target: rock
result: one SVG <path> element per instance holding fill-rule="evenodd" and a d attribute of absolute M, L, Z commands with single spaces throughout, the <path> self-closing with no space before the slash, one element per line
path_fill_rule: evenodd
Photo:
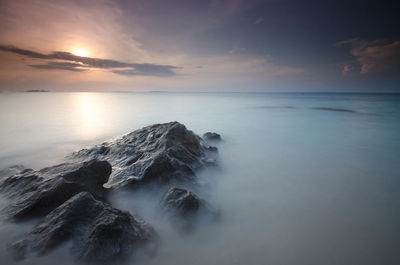
<path fill-rule="evenodd" d="M 43 217 L 35 227 L 20 240 L 9 245 L 16 259 L 22 259 L 32 252 L 42 256 L 67 241 L 71 241 L 72 245 L 71 249 L 73 256 L 82 261 L 99 264 L 104 264 L 127 259 L 138 246 L 154 247 L 156 236 L 154 229 L 139 218 L 128 213 L 114 208 L 105 202 L 107 193 L 119 188 L 140 186 L 147 183 L 175 185 L 177 183 L 193 188 L 190 184 L 199 184 L 194 173 L 203 167 L 216 165 L 217 148 L 212 146 L 177 121 L 146 127 L 92 148 L 81 150 L 70 155 L 65 163 L 39 170 L 26 169 L 21 166 L 16 166 L 0 171 L 0 190 L 11 203 L 2 210 L 2 216 L 19 221 L 30 218 Z M 209 204 L 190 191 L 174 187 L 169 189 L 164 196 L 161 205 L 171 217 L 186 228 L 190 227 L 203 216 L 216 216 L 216 213 Z M 164 189 L 158 189 L 159 193 Z"/>
<path fill-rule="evenodd" d="M 6 178 L 16 174 L 23 173 L 23 172 L 33 170 L 31 169 L 27 169 L 22 165 L 16 165 L 0 170 L 0 178 Z"/>
<path fill-rule="evenodd" d="M 164 210 L 171 218 L 174 223 L 181 229 L 185 230 L 189 230 L 193 229 L 196 221 L 205 221 L 209 222 L 215 219 L 220 214 L 216 210 L 212 208 L 210 204 L 205 201 L 192 192 L 185 189 L 174 187 L 172 187 L 167 190 L 162 199 L 160 205 Z"/>
<path fill-rule="evenodd" d="M 219 141 L 221 140 L 221 136 L 219 134 L 212 132 L 206 132 L 207 133 L 203 134 L 203 137 L 202 138 L 207 141 Z"/>
<path fill-rule="evenodd" d="M 175 214 L 179 215 L 183 217 L 187 217 L 194 214 L 199 210 L 201 202 L 200 198 L 193 193 L 184 189 L 179 188 L 175 187 L 170 187 L 164 195 L 161 202 L 162 207 L 171 212 L 175 215 Z"/>
<path fill-rule="evenodd" d="M 156 233 L 153 228 L 138 218 L 133 216 L 127 212 L 116 209 L 105 203 L 97 200 L 89 192 L 83 192 L 74 196 L 51 212 L 45 218 L 20 240 L 14 243 L 9 246 L 13 254 L 16 259 L 24 259 L 30 253 L 36 253 L 39 255 L 43 255 L 51 251 L 56 247 L 69 240 L 72 241 L 71 251 L 73 256 L 79 260 L 97 264 L 105 264 L 128 259 L 136 247 L 142 246 L 154 247 Z"/>
<path fill-rule="evenodd" d="M 206 142 L 189 130 L 183 125 L 177 122 L 171 122 L 169 123 L 152 125 L 135 131 L 117 139 L 102 144 L 89 149 L 84 149 L 72 154 L 69 158 L 73 161 L 81 161 L 95 158 L 109 161 L 113 167 L 113 172 L 110 177 L 110 181 L 105 185 L 112 188 L 118 188 L 143 184 L 152 182 L 159 183 L 167 183 L 184 181 L 195 182 L 195 171 L 209 163 L 208 155 L 209 151 L 216 151 L 216 147 L 210 147 Z"/>
<path fill-rule="evenodd" d="M 65 181 L 62 177 L 55 177 L 55 178 L 41 182 L 35 190 L 28 192 L 13 200 L 10 205 L 9 205 L 1 211 L 7 218 L 11 218 L 18 221 L 31 218 L 38 217 L 45 215 L 55 208 L 57 207 L 76 194 L 87 189 L 85 187 L 79 184 Z"/>
<path fill-rule="evenodd" d="M 39 177 L 32 169 L 27 171 L 19 171 L 14 174 L 9 174 L 5 177 L 0 180 L 0 191 L 8 197 L 10 198 L 14 198 L 31 191 L 35 191 L 43 180 L 43 178 Z"/>
<path fill-rule="evenodd" d="M 38 171 L 28 170 L 23 170 L 16 174 L 2 179 L 0 183 L 0 190 L 4 193 L 11 199 L 11 203 L 2 212 L 6 218 L 11 218 L 15 220 L 22 220 L 45 215 L 66 201 L 73 196 L 83 191 L 88 191 L 99 198 L 104 196 L 105 190 L 102 186 L 107 182 L 111 171 L 111 166 L 107 161 L 92 160 L 87 162 L 77 163 L 66 163 L 42 169 Z"/>
<path fill-rule="evenodd" d="M 106 161 L 102 161 L 94 159 L 89 161 L 73 165 L 77 170 L 69 169 L 69 172 L 63 172 L 62 177 L 66 180 L 71 182 L 78 183 L 84 186 L 94 195 L 100 197 L 104 196 L 104 189 L 103 185 L 108 182 L 110 174 L 112 173 L 112 168 L 110 163 Z"/>

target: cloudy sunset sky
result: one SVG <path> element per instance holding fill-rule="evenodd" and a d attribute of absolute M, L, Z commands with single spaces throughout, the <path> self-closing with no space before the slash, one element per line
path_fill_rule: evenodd
<path fill-rule="evenodd" d="M 324 1 L 278 0 L 254 1 L 213 1 L 111 0 L 50 1 L 42 0 L 0 0 L 0 90 L 19 91 L 38 89 L 61 91 L 278 91 L 335 91 L 400 92 L 400 42 L 399 9 L 395 1 L 328 0 Z"/>

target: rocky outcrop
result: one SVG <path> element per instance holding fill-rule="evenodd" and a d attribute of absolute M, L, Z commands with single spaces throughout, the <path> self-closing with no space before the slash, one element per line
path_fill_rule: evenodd
<path fill-rule="evenodd" d="M 195 175 L 196 171 L 204 167 L 216 164 L 217 148 L 212 146 L 177 121 L 168 123 L 152 125 L 89 149 L 84 149 L 70 155 L 65 163 L 35 171 L 21 166 L 16 166 L 0 171 L 0 192 L 6 196 L 10 204 L 1 211 L 1 219 L 12 219 L 18 221 L 38 217 L 45 217 L 35 227 L 20 240 L 9 246 L 16 258 L 22 259 L 32 252 L 42 256 L 67 241 L 72 240 L 72 253 L 77 259 L 98 264 L 106 264 L 111 261 L 128 259 L 135 247 L 154 245 L 155 233 L 151 227 L 137 217 L 117 209 L 106 203 L 108 194 L 120 188 L 137 187 L 148 183 L 175 185 L 184 183 L 186 187 L 194 187 L 189 184 L 198 184 Z M 216 213 L 206 202 L 190 191 L 175 187 L 169 189 L 164 196 L 161 205 L 168 215 L 186 228 L 192 226 L 202 212 L 214 217 Z M 159 193 L 164 189 L 158 189 Z"/>
<path fill-rule="evenodd" d="M 159 183 L 166 183 L 186 181 L 195 182 L 195 171 L 206 165 L 216 162 L 208 156 L 209 152 L 216 151 L 216 148 L 209 146 L 206 142 L 189 130 L 183 125 L 177 122 L 171 122 L 169 123 L 152 125 L 128 134 L 120 138 L 89 149 L 84 149 L 71 155 L 69 158 L 75 161 L 81 161 L 95 158 L 109 161 L 113 167 L 113 172 L 106 187 L 117 188 L 129 186 L 134 186 L 151 182 Z"/>
<path fill-rule="evenodd" d="M 73 196 L 83 191 L 88 191 L 98 198 L 103 197 L 105 190 L 102 185 L 107 182 L 111 171 L 111 166 L 107 161 L 92 160 L 79 163 L 66 163 L 42 169 L 38 171 L 28 170 L 19 170 L 16 174 L 3 178 L 0 183 L 0 190 L 4 193 L 11 199 L 11 203 L 6 208 L 2 210 L 3 216 L 17 220 L 22 220 L 45 215 L 66 201 Z"/>
<path fill-rule="evenodd" d="M 0 170 L 0 179 L 3 179 L 11 176 L 16 174 L 23 173 L 26 169 L 26 171 L 33 170 L 31 169 L 27 169 L 22 165 L 16 165 Z"/>
<path fill-rule="evenodd" d="M 178 215 L 183 217 L 187 217 L 195 214 L 199 209 L 202 202 L 198 196 L 191 192 L 187 190 L 175 187 L 170 187 L 164 195 L 161 202 L 161 206 L 172 214 L 174 215 Z"/>
<path fill-rule="evenodd" d="M 165 193 L 161 200 L 160 205 L 165 212 L 167 213 L 174 223 L 178 225 L 180 228 L 189 229 L 193 228 L 194 223 L 200 215 L 208 219 L 208 221 L 215 219 L 218 215 L 218 212 L 210 206 L 210 204 L 205 201 L 192 192 L 182 188 L 170 187 Z"/>
<path fill-rule="evenodd" d="M 219 141 L 221 140 L 221 136 L 217 133 L 211 132 L 206 132 L 202 137 L 204 140 L 212 142 L 213 141 Z"/>
<path fill-rule="evenodd" d="M 23 259 L 30 253 L 36 253 L 39 255 L 44 255 L 68 240 L 72 240 L 71 252 L 73 256 L 80 260 L 98 264 L 105 264 L 111 261 L 115 261 L 128 259 L 136 247 L 141 246 L 153 247 L 155 243 L 155 233 L 153 229 L 137 217 L 133 217 L 130 213 L 118 210 L 105 203 L 97 200 L 88 192 L 83 192 L 74 196 L 47 215 L 32 231 L 27 234 L 20 240 L 9 245 L 16 259 Z"/>

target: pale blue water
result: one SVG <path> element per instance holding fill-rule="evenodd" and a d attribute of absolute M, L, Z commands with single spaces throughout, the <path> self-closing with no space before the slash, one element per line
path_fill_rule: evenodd
<path fill-rule="evenodd" d="M 219 146 L 221 171 L 217 175 L 211 199 L 220 205 L 223 214 L 220 222 L 203 228 L 193 235 L 182 236 L 157 226 L 157 222 L 150 219 L 167 239 L 155 258 L 139 260 L 136 264 L 369 264 L 400 264 L 400 94 L 283 94 L 259 93 L 252 94 L 128 93 L 2 93 L 0 97 L 0 167 L 21 163 L 34 168 L 38 168 L 60 162 L 65 155 L 74 150 L 91 145 L 151 124 L 177 120 L 198 134 L 213 130 L 221 134 L 224 140 Z"/>

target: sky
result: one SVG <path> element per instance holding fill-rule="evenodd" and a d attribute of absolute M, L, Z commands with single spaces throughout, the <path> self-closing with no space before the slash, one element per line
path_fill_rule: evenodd
<path fill-rule="evenodd" d="M 163 91 L 250 92 L 254 91 L 277 92 L 328 92 L 332 91 L 351 92 L 400 92 L 400 8 L 396 1 L 326 0 L 315 1 L 299 0 L 208 0 L 78 0 L 0 0 L 0 91 L 50 90 L 55 91 Z"/>

